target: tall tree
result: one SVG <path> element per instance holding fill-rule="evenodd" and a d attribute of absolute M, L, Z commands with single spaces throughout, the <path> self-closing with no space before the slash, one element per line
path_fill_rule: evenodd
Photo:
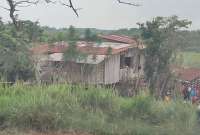
<path fill-rule="evenodd" d="M 170 75 L 170 63 L 177 50 L 180 47 L 177 41 L 176 43 L 177 31 L 178 31 L 182 28 L 188 28 L 188 27 L 191 23 L 190 21 L 186 20 L 179 20 L 178 16 L 173 16 L 171 17 L 157 17 L 152 20 L 153 21 L 148 21 L 144 24 L 139 24 L 142 32 L 142 38 L 144 39 L 147 46 L 145 53 L 146 58 L 145 61 L 145 75 L 147 80 L 149 81 L 151 94 L 153 94 L 157 96 L 161 96 L 163 95 L 169 81 Z"/>
<path fill-rule="evenodd" d="M 68 33 L 68 40 L 72 41 L 76 41 L 78 39 L 78 35 L 77 35 L 75 27 L 71 25 L 69 28 Z"/>
<path fill-rule="evenodd" d="M 0 20 L 0 66 L 0 78 L 2 78 L 8 81 L 12 81 L 12 82 L 19 79 L 20 80 L 27 80 L 33 77 L 34 77 L 33 72 L 34 69 L 33 68 L 28 48 L 28 44 L 26 41 L 28 40 L 24 40 L 24 34 L 23 36 L 22 32 L 17 32 L 13 24 L 5 24 Z"/>
<path fill-rule="evenodd" d="M 2 77 L 8 81 L 25 80 L 30 79 L 32 76 L 33 78 L 33 70 L 30 57 L 29 56 L 29 52 L 27 48 L 25 43 L 14 37 L 2 31 L 0 31 L 0 72 L 1 77 Z"/>
<path fill-rule="evenodd" d="M 27 40 L 27 42 L 37 42 L 41 40 L 42 39 L 40 39 L 43 33 L 43 31 L 39 25 L 39 22 L 23 21 L 22 20 L 21 30 L 23 33 L 23 38 L 24 36 Z"/>
<path fill-rule="evenodd" d="M 86 41 L 91 41 L 92 39 L 92 33 L 90 29 L 88 27 L 85 31 L 84 37 Z"/>

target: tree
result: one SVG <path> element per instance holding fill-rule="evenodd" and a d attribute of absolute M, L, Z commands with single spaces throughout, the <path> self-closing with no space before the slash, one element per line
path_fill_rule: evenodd
<path fill-rule="evenodd" d="M 101 40 L 99 39 L 98 38 L 98 37 L 96 33 L 92 33 L 92 32 L 88 27 L 85 31 L 84 36 L 84 40 L 87 41 L 95 41 L 99 42 Z"/>
<path fill-rule="evenodd" d="M 182 28 L 188 28 L 188 27 L 191 23 L 190 21 L 186 20 L 179 20 L 178 16 L 173 16 L 171 17 L 157 17 L 152 20 L 153 21 L 148 21 L 144 24 L 139 24 L 141 29 L 142 33 L 141 35 L 147 45 L 147 47 L 145 51 L 145 74 L 146 78 L 148 81 L 150 86 L 149 86 L 151 94 L 158 96 L 163 96 L 164 92 L 164 90 L 166 90 L 167 85 L 171 76 L 170 71 L 170 63 L 174 56 L 175 56 L 176 50 L 180 47 L 178 43 L 179 42 L 175 42 L 177 39 L 177 32 Z"/>
<path fill-rule="evenodd" d="M 66 41 L 67 38 L 65 37 L 67 37 L 63 32 L 59 32 L 57 35 L 57 40 L 60 41 Z"/>
<path fill-rule="evenodd" d="M 74 42 L 69 42 L 69 46 L 67 50 L 66 51 L 65 53 L 64 51 L 64 56 L 63 57 L 64 61 L 68 61 L 69 63 L 69 61 L 84 60 L 85 59 L 87 55 L 82 53 L 77 49 L 76 42 L 72 41 Z"/>
<path fill-rule="evenodd" d="M 43 33 L 43 31 L 39 25 L 39 22 L 23 21 L 22 20 L 21 30 L 23 33 L 23 37 L 24 37 L 28 40 L 26 41 L 30 43 L 33 42 L 37 42 L 41 40 L 42 39 L 40 39 Z"/>
<path fill-rule="evenodd" d="M 78 38 L 75 27 L 71 25 L 69 28 L 68 36 L 68 40 L 72 41 L 76 41 Z"/>
<path fill-rule="evenodd" d="M 92 35 L 92 33 L 90 29 L 88 27 L 85 31 L 85 33 L 84 37 L 86 41 L 91 41 Z"/>
<path fill-rule="evenodd" d="M 25 40 L 26 34 L 21 34 L 26 32 L 17 32 L 13 25 L 14 24 L 5 24 L 0 20 L 0 66 L 0 78 L 9 81 L 13 82 L 17 80 L 26 80 L 30 79 L 34 77 L 34 73 L 33 75 L 34 70 L 32 64 L 32 60 L 31 60 L 28 48 L 29 42 L 28 44 L 27 39 Z"/>
<path fill-rule="evenodd" d="M 0 31 L 0 72 L 1 77 L 2 77 L 8 81 L 15 82 L 13 81 L 20 80 L 27 80 L 33 77 L 33 70 L 30 57 L 29 56 L 28 50 L 24 43 L 8 34 L 3 31 Z"/>

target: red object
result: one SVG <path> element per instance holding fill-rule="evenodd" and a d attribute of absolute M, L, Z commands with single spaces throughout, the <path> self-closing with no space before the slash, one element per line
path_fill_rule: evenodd
<path fill-rule="evenodd" d="M 110 47 L 105 47 L 93 46 L 93 44 L 85 42 L 81 42 L 83 43 L 77 43 L 77 50 L 83 53 L 87 54 L 102 55 L 117 54 L 125 51 L 133 47 L 130 45 L 125 45 L 124 47 L 118 48 L 111 48 L 111 52 L 108 52 L 108 51 Z M 51 53 L 49 54 L 56 53 L 61 53 L 65 52 L 68 48 L 69 45 L 65 42 L 59 42 L 61 43 L 56 43 L 52 45 L 48 44 L 41 45 L 31 48 L 31 52 L 35 54 L 44 54 Z"/>
<path fill-rule="evenodd" d="M 176 70 L 176 74 L 177 72 L 179 77 L 181 80 L 187 81 L 191 81 L 199 77 L 200 77 L 200 69 L 198 68 L 180 68 Z"/>
<path fill-rule="evenodd" d="M 193 97 L 192 98 L 192 102 L 193 104 L 197 102 L 198 98 L 199 97 L 195 96 Z"/>

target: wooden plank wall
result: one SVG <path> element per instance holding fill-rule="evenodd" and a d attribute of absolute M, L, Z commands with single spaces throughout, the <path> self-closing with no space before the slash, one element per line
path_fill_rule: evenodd
<path fill-rule="evenodd" d="M 105 71 L 104 78 L 105 76 L 104 80 L 104 84 L 111 84 L 119 82 L 120 78 L 120 56 L 119 54 L 117 55 L 113 55 L 106 59 L 105 62 L 105 69 L 104 73 Z"/>
<path fill-rule="evenodd" d="M 101 63 L 97 65 L 87 64 L 68 63 L 66 63 L 61 66 L 65 66 L 61 69 L 53 67 L 53 71 L 49 71 L 52 72 L 47 74 L 45 78 L 49 78 L 49 79 L 53 78 L 54 82 L 59 82 L 57 83 L 63 82 L 74 83 L 78 83 L 95 84 L 103 84 L 104 82 L 104 62 Z"/>

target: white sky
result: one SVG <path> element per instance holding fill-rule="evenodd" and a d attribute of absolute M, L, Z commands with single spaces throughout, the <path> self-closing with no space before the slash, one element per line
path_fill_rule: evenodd
<path fill-rule="evenodd" d="M 135 7 L 126 5 L 118 4 L 116 0 L 74 0 L 76 7 L 84 8 L 78 12 L 81 17 L 77 18 L 71 9 L 58 5 L 60 4 L 53 5 L 51 4 L 49 5 L 42 3 L 36 6 L 29 7 L 21 9 L 19 13 L 21 19 L 31 20 L 34 21 L 38 20 L 41 25 L 46 25 L 55 27 L 59 28 L 64 27 L 68 27 L 69 25 L 73 25 L 77 27 L 85 27 L 107 29 L 113 29 L 124 28 L 137 27 L 136 22 L 144 22 L 157 16 L 166 16 L 177 15 L 181 17 L 179 18 L 186 19 L 190 19 L 193 23 L 191 29 L 200 29 L 200 0 L 123 0 L 128 1 L 137 2 L 143 5 L 139 7 Z M 8 13 L 6 10 L 0 8 L 0 15 L 5 21 L 9 20 Z M 0 6 L 6 6 L 6 0 L 0 0 Z"/>

